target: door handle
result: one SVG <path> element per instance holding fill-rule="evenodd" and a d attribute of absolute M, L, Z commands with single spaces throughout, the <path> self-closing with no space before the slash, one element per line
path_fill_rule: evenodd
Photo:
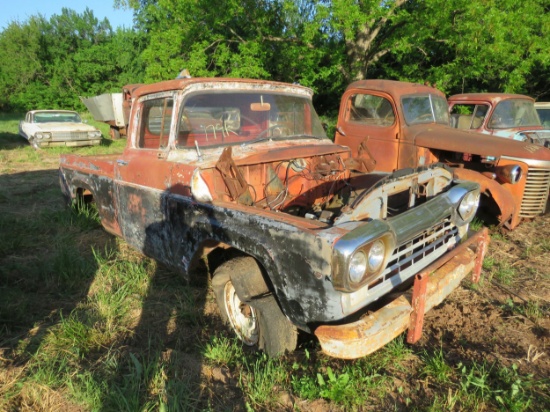
<path fill-rule="evenodd" d="M 124 160 L 120 159 L 117 159 L 117 164 L 120 166 L 127 166 L 128 164 L 128 162 Z"/>
<path fill-rule="evenodd" d="M 337 132 L 343 136 L 346 136 L 346 134 L 342 128 L 341 126 L 337 126 L 337 129 L 336 127 Z"/>

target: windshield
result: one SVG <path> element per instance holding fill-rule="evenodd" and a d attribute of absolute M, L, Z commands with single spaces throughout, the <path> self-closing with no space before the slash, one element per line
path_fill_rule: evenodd
<path fill-rule="evenodd" d="M 230 92 L 226 93 L 215 91 L 192 95 L 184 101 L 180 114 L 176 144 L 177 148 L 194 147 L 197 143 L 200 147 L 230 144 L 240 144 L 269 139 L 293 139 L 306 137 L 327 138 L 325 131 L 309 99 L 302 96 L 278 94 L 263 91 L 259 92 Z"/>
<path fill-rule="evenodd" d="M 538 114 L 541 122 L 544 127 L 550 127 L 550 108 L 536 108 Z"/>
<path fill-rule="evenodd" d="M 488 125 L 489 128 L 502 129 L 520 127 L 524 127 L 541 126 L 540 120 L 537 114 L 532 101 L 527 99 L 509 99 L 499 102 L 495 108 Z"/>
<path fill-rule="evenodd" d="M 409 125 L 431 123 L 439 123 L 448 125 L 449 123 L 448 105 L 446 99 L 442 96 L 430 94 L 426 95 L 411 95 L 405 96 L 401 99 L 406 122 Z"/>
<path fill-rule="evenodd" d="M 38 112 L 34 114 L 34 123 L 62 122 L 74 122 L 81 123 L 81 118 L 77 113 L 67 112 Z"/>

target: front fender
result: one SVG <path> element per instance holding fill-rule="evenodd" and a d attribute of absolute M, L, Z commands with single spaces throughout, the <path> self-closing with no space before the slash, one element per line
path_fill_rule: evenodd
<path fill-rule="evenodd" d="M 521 203 L 521 199 L 517 199 L 512 193 L 496 181 L 476 171 L 462 168 L 457 168 L 453 170 L 455 178 L 462 180 L 467 180 L 477 182 L 480 186 L 481 193 L 488 193 L 492 197 L 499 208 L 500 212 L 498 219 L 501 224 L 511 221 L 510 225 L 512 230 L 519 222 L 519 206 Z"/>

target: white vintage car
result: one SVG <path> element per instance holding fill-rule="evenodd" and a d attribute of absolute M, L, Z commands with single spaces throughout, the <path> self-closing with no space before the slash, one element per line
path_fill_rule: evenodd
<path fill-rule="evenodd" d="M 102 137 L 101 132 L 96 128 L 83 122 L 78 113 L 73 111 L 61 110 L 34 110 L 28 112 L 24 120 L 20 121 L 19 128 L 19 134 L 28 140 L 30 144 L 36 147 L 65 146 L 78 146 L 95 145 L 100 144 Z"/>

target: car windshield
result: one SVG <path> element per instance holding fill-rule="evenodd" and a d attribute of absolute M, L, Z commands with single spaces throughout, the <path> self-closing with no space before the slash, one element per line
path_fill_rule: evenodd
<path fill-rule="evenodd" d="M 277 93 L 266 91 L 250 92 L 231 92 L 209 91 L 192 95 L 185 100 L 180 112 L 176 145 L 179 148 L 214 146 L 230 144 L 248 144 L 271 139 L 275 140 L 308 138 L 327 139 L 326 133 L 309 99 L 303 96 Z"/>
<path fill-rule="evenodd" d="M 490 128 L 499 129 L 503 129 L 519 127 L 526 127 L 541 126 L 541 123 L 534 107 L 534 103 L 530 100 L 526 99 L 507 99 L 498 103 L 494 110 L 488 125 Z"/>
<path fill-rule="evenodd" d="M 536 108 L 537 112 L 539 116 L 541 122 L 544 127 L 550 127 L 550 108 Z"/>
<path fill-rule="evenodd" d="M 401 100 L 404 112 L 406 123 L 410 125 L 432 123 L 439 123 L 448 125 L 449 123 L 448 105 L 446 99 L 442 96 L 430 94 L 417 94 L 413 95 L 403 96 Z"/>
<path fill-rule="evenodd" d="M 38 112 L 34 114 L 34 122 L 37 123 L 60 122 L 74 122 L 78 123 L 82 122 L 80 117 L 77 113 L 65 112 Z"/>

